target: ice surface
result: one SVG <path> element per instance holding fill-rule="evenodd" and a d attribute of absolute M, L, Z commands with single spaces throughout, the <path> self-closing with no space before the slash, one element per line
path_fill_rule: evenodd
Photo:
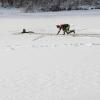
<path fill-rule="evenodd" d="M 0 100 L 99 100 L 100 98 L 100 41 L 100 36 L 99 38 L 100 30 L 100 10 L 79 11 L 59 12 L 54 13 L 50 12 L 44 13 L 34 13 L 36 14 L 28 13 L 20 13 L 19 11 L 13 10 L 12 11 L 5 9 L 1 9 L 0 14 Z M 56 28 L 56 24 L 60 24 L 63 23 L 69 23 L 72 29 L 75 29 L 77 34 L 88 34 L 88 36 L 80 35 L 76 36 L 58 35 L 32 34 L 16 34 L 20 32 L 25 28 L 30 31 L 35 31 L 33 32 L 39 33 L 56 34 L 58 30 Z M 90 35 L 95 34 L 97 35 Z"/>

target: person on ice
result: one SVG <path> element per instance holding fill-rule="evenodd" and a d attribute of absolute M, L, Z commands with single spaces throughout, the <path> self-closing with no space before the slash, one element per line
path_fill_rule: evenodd
<path fill-rule="evenodd" d="M 59 28 L 57 35 L 59 34 L 62 29 L 63 31 L 63 35 L 65 35 L 65 33 L 69 34 L 73 32 L 74 34 L 75 32 L 75 30 L 70 30 L 70 25 L 68 24 L 62 24 L 60 25 L 56 25 L 57 28 Z"/>
<path fill-rule="evenodd" d="M 26 29 L 23 29 L 21 33 L 35 33 L 32 31 L 26 31 Z"/>

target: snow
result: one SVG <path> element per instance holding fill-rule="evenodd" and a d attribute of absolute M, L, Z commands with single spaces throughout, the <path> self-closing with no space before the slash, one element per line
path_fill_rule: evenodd
<path fill-rule="evenodd" d="M 0 28 L 1 26 L 0 33 L 0 100 L 57 100 L 95 100 L 100 100 L 100 60 L 99 62 L 100 57 L 99 52 L 100 54 L 100 27 L 99 29 L 100 23 L 99 21 L 100 17 L 100 10 L 78 11 L 51 12 L 39 13 L 25 13 L 15 10 L 0 9 Z M 80 35 L 76 36 L 64 35 L 66 36 L 60 35 L 45 35 L 48 34 L 56 34 L 58 30 L 56 28 L 56 24 L 60 24 L 63 23 L 68 23 L 71 25 L 71 29 L 75 29 L 77 34 L 82 34 Z M 16 34 L 21 32 L 23 28 L 26 28 L 27 30 L 36 32 L 42 34 Z M 83 34 L 89 34 L 87 36 Z"/>

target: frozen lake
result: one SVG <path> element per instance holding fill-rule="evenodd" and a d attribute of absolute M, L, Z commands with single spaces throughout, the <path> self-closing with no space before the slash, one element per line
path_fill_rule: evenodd
<path fill-rule="evenodd" d="M 0 12 L 0 69 L 0 100 L 68 100 L 99 100 L 100 98 L 100 60 L 99 62 L 100 57 L 99 52 L 100 54 L 100 21 L 99 23 L 100 17 L 100 10 L 78 11 L 62 12 L 50 13 L 52 12 L 42 13 L 20 13 L 19 11 L 2 9 Z M 61 24 L 63 23 L 68 23 L 71 25 L 71 29 L 75 29 L 78 35 L 74 36 L 66 35 L 55 35 L 57 32 L 56 24 Z M 25 28 L 30 31 L 33 31 L 37 33 L 42 33 L 40 34 L 16 34 L 20 32 Z M 52 33 L 53 35 L 47 35 Z"/>

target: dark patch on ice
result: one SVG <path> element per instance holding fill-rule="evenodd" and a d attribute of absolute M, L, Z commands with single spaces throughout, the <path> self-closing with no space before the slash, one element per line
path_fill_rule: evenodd
<path fill-rule="evenodd" d="M 71 47 L 100 47 L 100 43 L 68 43 L 64 44 L 40 44 L 26 45 L 10 45 L 2 46 L 5 48 L 1 48 L 7 50 L 12 50 L 13 51 L 19 49 L 23 49 L 30 48 L 28 49 L 37 48 L 57 48 L 66 47 L 64 48 Z"/>
<path fill-rule="evenodd" d="M 100 43 L 68 43 L 66 44 L 56 44 L 50 45 L 46 44 L 32 45 L 33 48 L 50 48 L 63 47 L 95 47 L 96 45 L 96 47 L 100 46 Z"/>
<path fill-rule="evenodd" d="M 70 46 L 79 47 L 85 46 L 89 47 L 96 46 L 100 46 L 100 43 L 71 43 L 67 44 L 63 44 L 66 46 Z"/>

